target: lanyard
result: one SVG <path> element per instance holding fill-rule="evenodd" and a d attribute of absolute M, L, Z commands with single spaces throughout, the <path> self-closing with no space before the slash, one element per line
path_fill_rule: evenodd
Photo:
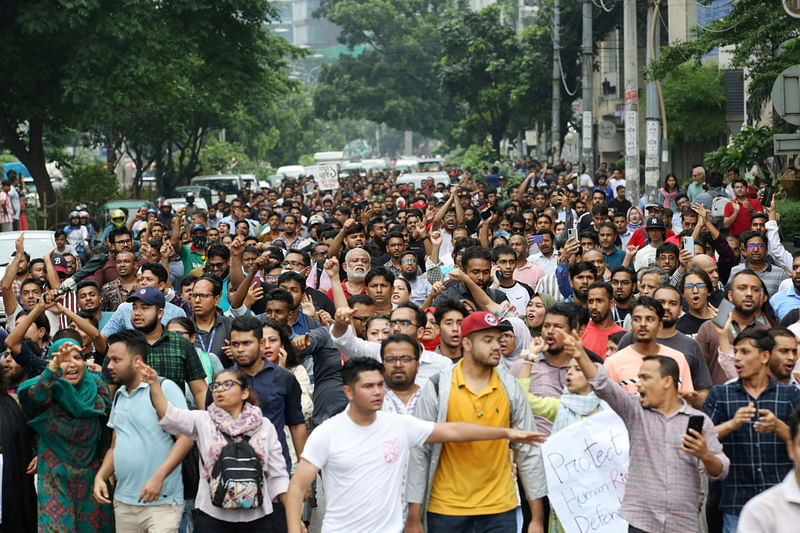
<path fill-rule="evenodd" d="M 210 349 L 213 345 L 216 330 L 218 326 L 214 326 L 211 331 L 210 334 L 208 345 L 205 344 L 203 340 L 203 335 L 199 333 L 198 338 L 202 348 L 205 353 L 210 353 Z"/>
<path fill-rule="evenodd" d="M 762 316 L 758 316 L 754 321 L 754 323 L 759 323 L 763 325 L 766 325 L 766 321 L 764 317 Z M 734 327 L 733 322 L 730 327 L 731 332 L 734 337 L 735 337 L 739 334 L 738 333 Z M 741 330 L 747 329 L 747 327 L 751 327 L 749 323 L 745 328 L 741 328 Z"/>

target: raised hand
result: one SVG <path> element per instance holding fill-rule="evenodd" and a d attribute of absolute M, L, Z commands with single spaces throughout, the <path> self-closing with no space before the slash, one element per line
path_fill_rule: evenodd
<path fill-rule="evenodd" d="M 756 414 L 756 410 L 752 401 L 747 406 L 739 408 L 736 412 L 734 416 L 730 421 L 736 429 L 741 428 L 746 422 L 750 422 Z"/>
<path fill-rule="evenodd" d="M 536 337 L 532 339 L 529 349 L 530 354 L 538 354 L 544 352 L 547 347 L 546 341 L 541 337 Z"/>
<path fill-rule="evenodd" d="M 338 279 L 340 270 L 338 258 L 332 257 L 325 261 L 323 266 L 324 270 L 332 281 L 334 278 Z"/>
<path fill-rule="evenodd" d="M 135 367 L 141 371 L 141 377 L 142 381 L 146 383 L 152 387 L 160 387 L 160 384 L 157 372 L 151 367 L 147 365 L 139 360 L 135 360 L 134 363 Z"/>
<path fill-rule="evenodd" d="M 454 268 L 449 274 L 449 279 L 456 281 L 464 282 L 467 278 L 466 274 L 459 268 Z"/>
<path fill-rule="evenodd" d="M 310 341 L 309 334 L 308 333 L 296 337 L 291 340 L 293 346 L 298 353 L 302 353 L 306 351 L 310 346 Z"/>
<path fill-rule="evenodd" d="M 352 317 L 355 312 L 355 309 L 346 307 L 341 308 L 337 308 L 335 314 L 334 319 L 334 323 L 343 326 L 350 325 Z"/>
<path fill-rule="evenodd" d="M 244 304 L 246 308 L 250 309 L 257 302 L 263 298 L 264 294 L 263 288 L 261 284 L 257 282 L 252 284 L 249 288 L 245 297 Z"/>
<path fill-rule="evenodd" d="M 235 256 L 241 255 L 243 252 L 245 247 L 244 240 L 241 235 L 237 235 L 232 241 L 230 246 L 231 254 Z"/>
<path fill-rule="evenodd" d="M 18 237 L 15 242 L 15 246 L 16 252 L 17 257 L 21 257 L 24 253 L 24 233 L 20 233 Z"/>
<path fill-rule="evenodd" d="M 768 409 L 758 409 L 757 411 L 759 416 L 758 420 L 753 425 L 756 432 L 763 433 L 773 433 L 778 431 L 779 421 L 775 414 Z"/>
<path fill-rule="evenodd" d="M 436 230 L 438 231 L 435 231 L 431 232 L 430 236 L 431 244 L 435 247 L 441 247 L 441 246 L 443 242 L 443 237 L 440 231 Z"/>
<path fill-rule="evenodd" d="M 708 454 L 709 451 L 706 444 L 706 441 L 703 434 L 694 429 L 689 429 L 687 434 L 684 435 L 682 441 L 682 450 L 692 455 L 701 459 Z"/>
<path fill-rule="evenodd" d="M 318 310 L 317 317 L 322 326 L 326 327 L 330 327 L 333 323 L 333 319 L 327 311 L 323 310 Z"/>
<path fill-rule="evenodd" d="M 315 317 L 317 312 L 313 302 L 310 296 L 305 293 L 301 299 L 301 304 L 302 312 L 306 315 L 313 317 Z"/>
<path fill-rule="evenodd" d="M 431 294 L 433 298 L 435 298 L 441 294 L 445 289 L 445 284 L 441 281 L 436 281 L 432 286 L 430 294 Z"/>

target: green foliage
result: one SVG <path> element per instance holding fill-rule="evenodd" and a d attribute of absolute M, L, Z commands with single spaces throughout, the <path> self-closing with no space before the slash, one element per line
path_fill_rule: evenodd
<path fill-rule="evenodd" d="M 749 79 L 748 92 L 748 109 L 754 118 L 760 118 L 762 108 L 769 98 L 773 84 L 779 73 L 789 66 L 800 63 L 800 39 L 798 35 L 798 21 L 787 14 L 782 7 L 782 0 L 738 0 L 733 3 L 731 12 L 726 16 L 711 23 L 706 30 L 701 32 L 698 39 L 669 46 L 662 50 L 661 60 L 656 63 L 649 74 L 656 79 L 664 79 L 668 73 L 674 71 L 687 60 L 699 62 L 701 57 L 715 47 L 728 47 L 732 54 L 732 67 L 744 68 Z M 712 0 L 699 0 L 703 4 L 708 4 Z"/>
<path fill-rule="evenodd" d="M 718 169 L 725 172 L 730 168 L 738 168 L 742 175 L 754 165 L 758 165 L 762 169 L 765 160 L 772 156 L 773 148 L 773 128 L 765 127 L 756 128 L 747 126 L 732 138 L 729 146 L 723 146 L 705 155 L 705 160 L 707 168 Z"/>
<path fill-rule="evenodd" d="M 715 67 L 682 65 L 676 71 L 670 72 L 662 82 L 670 146 L 686 143 L 700 142 L 704 140 L 716 140 L 729 131 L 725 118 L 725 97 L 721 71 Z"/>
<path fill-rule="evenodd" d="M 74 160 L 67 160 L 60 165 L 67 181 L 66 185 L 59 193 L 58 202 L 59 206 L 58 213 L 58 221 L 66 220 L 69 212 L 79 203 L 85 203 L 88 207 L 90 213 L 98 213 L 103 204 L 111 200 L 121 198 L 121 194 L 116 176 L 105 169 L 102 164 L 92 163 L 85 163 Z"/>
<path fill-rule="evenodd" d="M 211 174 L 219 172 L 228 173 L 233 159 L 237 159 L 236 172 L 247 173 L 254 170 L 253 166 L 241 145 L 225 141 L 214 141 L 204 146 L 200 154 L 200 161 L 202 170 L 206 174 Z"/>
<path fill-rule="evenodd" d="M 777 207 L 780 214 L 780 226 L 783 238 L 791 240 L 795 236 L 800 234 L 800 203 L 795 199 L 791 200 L 778 200 Z"/>
<path fill-rule="evenodd" d="M 312 154 L 304 154 L 299 157 L 299 164 L 306 166 L 313 165 L 314 163 L 314 158 Z"/>

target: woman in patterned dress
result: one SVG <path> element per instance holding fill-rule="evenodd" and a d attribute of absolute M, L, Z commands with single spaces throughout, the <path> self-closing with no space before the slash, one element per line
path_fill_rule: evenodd
<path fill-rule="evenodd" d="M 109 392 L 99 376 L 87 371 L 82 355 L 80 339 L 74 330 L 61 330 L 49 350 L 50 362 L 41 375 L 24 382 L 19 388 L 19 401 L 26 415 L 31 418 L 29 425 L 39 434 L 38 459 L 38 529 L 40 533 L 108 533 L 112 531 L 110 507 L 99 504 L 91 497 L 94 477 L 99 467 L 102 455 L 99 451 L 105 418 L 110 408 Z"/>

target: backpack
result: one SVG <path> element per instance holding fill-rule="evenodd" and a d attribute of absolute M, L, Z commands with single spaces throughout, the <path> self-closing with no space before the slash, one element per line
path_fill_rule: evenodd
<path fill-rule="evenodd" d="M 713 198 L 711 208 L 711 213 L 712 221 L 716 221 L 716 219 L 720 219 L 724 218 L 724 212 L 726 205 L 731 201 L 726 195 L 721 195 Z"/>
<path fill-rule="evenodd" d="M 264 474 L 262 465 L 254 449 L 249 443 L 250 437 L 244 436 L 240 441 L 235 441 L 228 435 L 222 433 L 227 443 L 222 449 L 213 467 L 209 483 L 212 504 L 218 507 L 229 509 L 257 509 L 263 504 L 264 480 Z"/>

